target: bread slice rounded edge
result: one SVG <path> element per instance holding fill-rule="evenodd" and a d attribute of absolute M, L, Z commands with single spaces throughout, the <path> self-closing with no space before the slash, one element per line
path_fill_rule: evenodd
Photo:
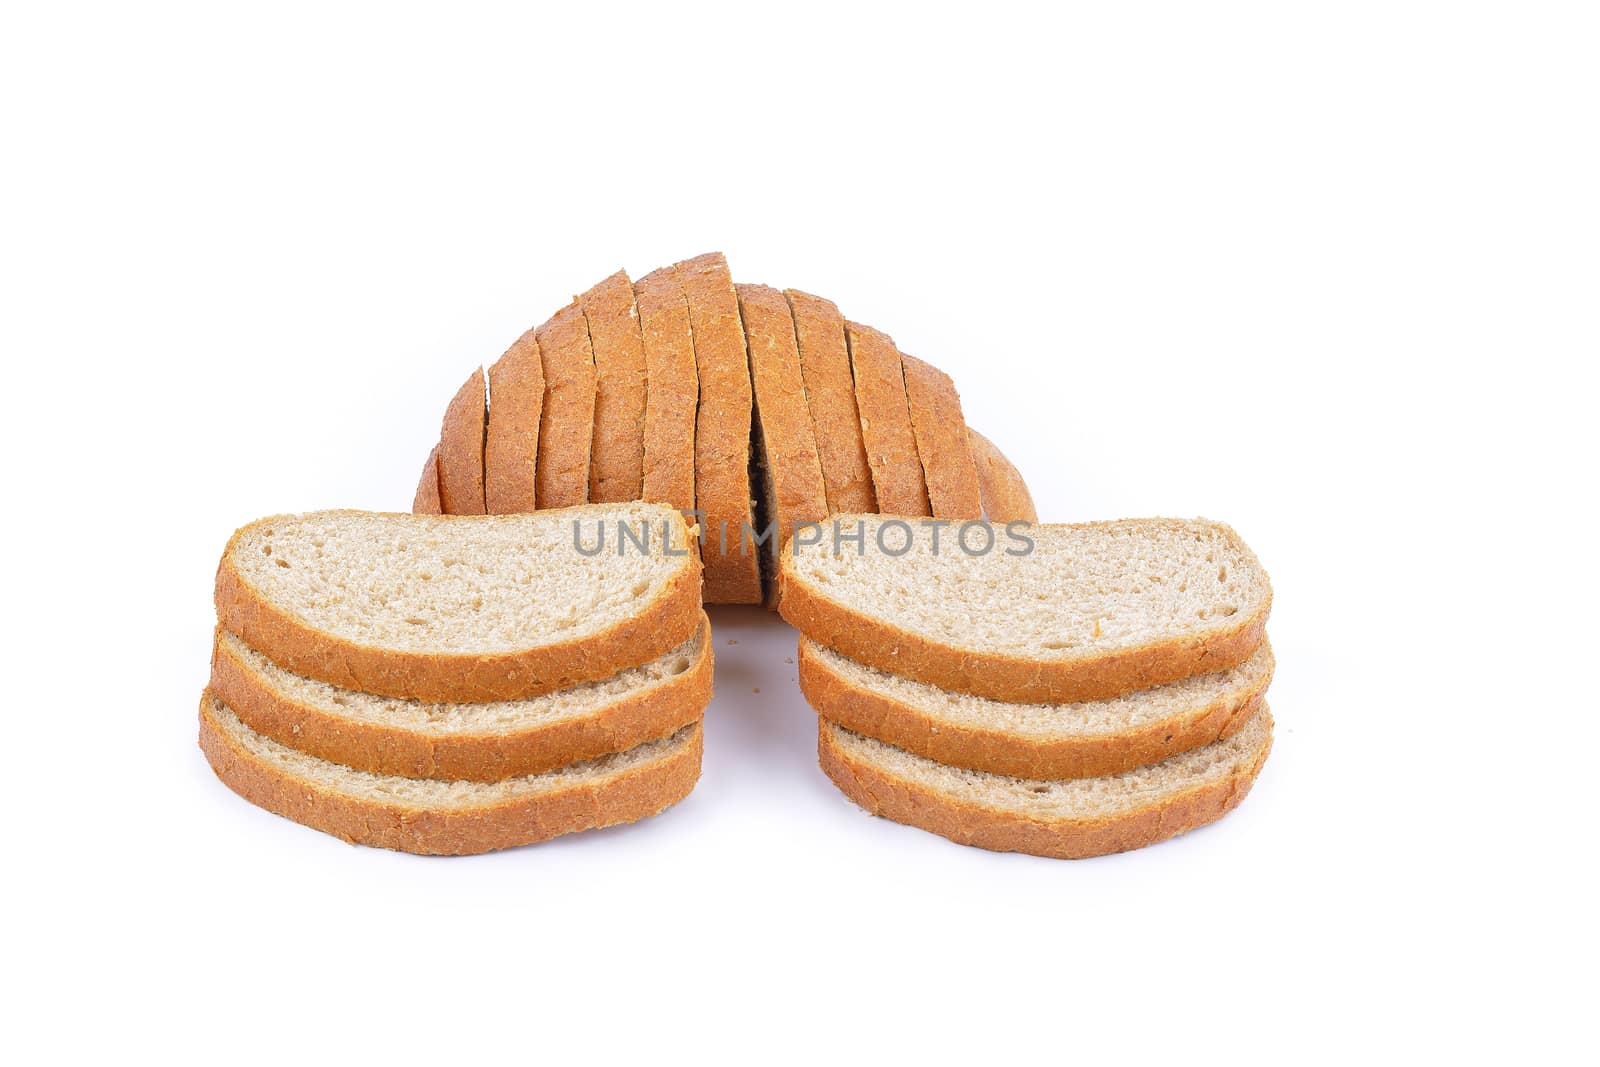
<path fill-rule="evenodd" d="M 507 732 L 467 734 L 428 733 L 405 726 L 338 716 L 281 690 L 219 639 L 214 643 L 210 689 L 253 731 L 303 753 L 370 773 L 412 778 L 490 782 L 545 772 L 569 764 L 628 749 L 671 734 L 700 718 L 712 695 L 713 665 L 709 620 L 702 614 L 697 636 L 700 642 L 689 668 L 637 691 L 623 694 L 587 714 Z"/>
<path fill-rule="evenodd" d="M 926 518 L 932 515 L 925 478 L 912 425 L 901 357 L 891 337 L 871 327 L 846 320 L 845 327 L 864 445 L 868 458 L 879 513 Z"/>
<path fill-rule="evenodd" d="M 218 699 L 208 690 L 201 696 L 198 743 L 217 777 L 232 791 L 260 808 L 352 843 L 427 855 L 468 855 L 541 842 L 564 834 L 631 822 L 653 816 L 685 798 L 698 780 L 703 746 L 702 727 L 697 723 L 683 728 L 683 739 L 649 762 L 626 768 L 607 780 L 582 782 L 532 796 L 515 797 L 479 806 L 448 810 L 430 809 L 352 796 L 271 765 L 232 740 L 218 721 L 211 703 Z"/>
<path fill-rule="evenodd" d="M 1033 523 L 1038 521 L 1038 514 L 1031 494 L 1019 470 L 992 441 L 968 425 L 967 431 L 971 453 L 978 473 L 980 496 L 985 518 L 992 522 L 1003 523 L 1018 521 Z"/>
<path fill-rule="evenodd" d="M 624 271 L 617 271 L 578 296 L 589 337 L 596 378 L 588 494 L 591 502 L 620 502 L 640 499 L 642 492 L 645 414 L 647 405 L 647 371 L 632 282 Z"/>
<path fill-rule="evenodd" d="M 863 437 L 843 316 L 831 301 L 798 290 L 790 289 L 783 291 L 793 317 L 803 382 L 823 476 L 828 513 L 878 511 L 870 466 Z"/>
<path fill-rule="evenodd" d="M 442 425 L 439 461 L 441 507 L 444 513 L 455 515 L 482 515 L 485 510 L 484 454 L 487 417 L 487 387 L 483 369 L 478 366 L 460 387 L 448 406 Z"/>
<path fill-rule="evenodd" d="M 505 653 L 419 653 L 366 645 L 323 632 L 273 603 L 232 564 L 240 538 L 268 517 L 241 528 L 230 538 L 217 568 L 214 598 L 219 624 L 284 669 L 337 686 L 379 695 L 432 702 L 477 703 L 533 697 L 584 682 L 604 678 L 649 661 L 687 641 L 701 619 L 701 561 L 691 549 L 657 596 L 635 614 L 598 632 L 561 643 Z M 688 545 L 692 536 L 681 514 L 669 511 L 675 526 L 671 544 Z M 480 518 L 471 521 L 521 521 L 515 516 Z M 453 522 L 451 517 L 417 517 L 419 521 Z M 590 509 L 605 510 L 609 505 L 592 505 Z"/>
<path fill-rule="evenodd" d="M 641 499 L 668 504 L 686 512 L 695 509 L 695 437 L 699 384 L 687 302 L 672 266 L 656 270 L 634 282 L 633 288 L 646 367 L 645 421 L 643 447 Z"/>
<path fill-rule="evenodd" d="M 978 519 L 983 517 L 979 475 L 972 454 L 958 392 L 950 375 L 922 360 L 901 351 L 901 361 L 910 419 L 932 515 L 939 518 Z"/>
<path fill-rule="evenodd" d="M 799 685 L 810 706 L 822 717 L 842 727 L 942 764 L 1027 779 L 1070 779 L 1107 776 L 1150 764 L 1231 736 L 1260 708 L 1272 675 L 1271 667 L 1245 690 L 1215 698 L 1168 717 L 1119 731 L 1053 738 L 1026 737 L 1000 729 L 967 725 L 938 718 L 889 694 L 860 687 L 833 669 L 816 651 L 818 646 L 803 635 L 798 642 Z"/>
<path fill-rule="evenodd" d="M 442 515 L 438 464 L 439 460 L 439 446 L 436 445 L 428 456 L 420 476 L 412 507 L 413 514 Z"/>
<path fill-rule="evenodd" d="M 588 502 L 589 483 L 596 391 L 596 371 L 587 325 L 579 304 L 575 300 L 534 330 L 542 364 L 544 394 L 539 425 L 535 474 L 535 497 L 539 508 L 572 506 Z"/>
<path fill-rule="evenodd" d="M 1221 819 L 1244 801 L 1268 756 L 1272 745 L 1272 718 L 1264 702 L 1256 714 L 1268 716 L 1264 741 L 1241 766 L 1219 779 L 1166 795 L 1153 802 L 1109 816 L 1046 820 L 1000 809 L 938 791 L 890 773 L 843 750 L 837 740 L 839 727 L 819 718 L 818 760 L 823 771 L 850 800 L 873 814 L 947 838 L 957 843 L 999 852 L 1019 852 L 1048 858 L 1080 859 L 1134 850 L 1167 840 Z"/>
<path fill-rule="evenodd" d="M 490 407 L 485 435 L 484 459 L 485 479 L 485 509 L 488 514 L 506 514 L 533 511 L 536 506 L 536 470 L 545 385 L 541 357 L 534 329 L 522 334 L 488 370 Z"/>

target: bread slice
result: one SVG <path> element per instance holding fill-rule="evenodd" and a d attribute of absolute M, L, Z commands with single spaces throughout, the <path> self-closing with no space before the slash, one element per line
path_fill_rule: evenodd
<path fill-rule="evenodd" d="M 978 471 L 972 457 L 958 393 L 949 375 L 925 362 L 902 352 L 901 359 L 910 417 L 918 455 L 923 469 L 932 516 L 940 518 L 978 519 L 983 517 Z"/>
<path fill-rule="evenodd" d="M 632 285 L 626 273 L 619 270 L 578 297 L 588 327 L 596 373 L 593 438 L 589 474 L 589 499 L 593 502 L 620 502 L 641 499 L 644 422 L 646 403 L 646 368 Z"/>
<path fill-rule="evenodd" d="M 535 493 L 539 508 L 559 508 L 586 503 L 588 496 L 589 474 L 595 409 L 596 371 L 587 327 L 580 306 L 574 301 L 535 330 L 541 357 L 545 392 L 539 430 Z"/>
<path fill-rule="evenodd" d="M 699 387 L 688 307 L 673 267 L 653 271 L 633 284 L 646 370 L 646 380 L 641 499 L 669 504 L 685 512 L 695 508 L 694 460 L 695 456 L 695 427 Z"/>
<path fill-rule="evenodd" d="M 511 514 L 532 511 L 536 506 L 536 471 L 545 386 L 542 362 L 535 330 L 527 330 L 488 370 L 490 406 L 485 445 L 485 485 L 486 511 L 491 514 Z"/>
<path fill-rule="evenodd" d="M 1031 494 L 1019 471 L 992 441 L 969 426 L 967 430 L 972 454 L 978 474 L 980 494 L 985 518 L 990 522 L 1007 523 L 1014 521 L 1037 522 L 1038 517 Z"/>
<path fill-rule="evenodd" d="M 440 494 L 438 461 L 439 449 L 437 444 L 429 455 L 425 463 L 414 498 L 413 513 L 418 514 L 438 515 L 442 513 Z"/>
<path fill-rule="evenodd" d="M 692 723 L 668 737 L 643 743 L 629 750 L 538 774 L 492 783 L 429 780 L 372 774 L 306 755 L 252 731 L 209 690 L 201 699 L 199 743 L 218 778 L 237 794 L 259 807 L 350 842 L 421 854 L 464 855 L 535 843 L 568 833 L 635 821 L 658 813 L 687 796 L 698 778 L 702 747 L 701 725 Z"/>
<path fill-rule="evenodd" d="M 700 621 L 700 566 L 682 514 L 662 505 L 635 503 L 470 519 L 343 511 L 278 516 L 251 523 L 232 535 L 217 569 L 215 599 L 220 625 L 287 670 L 346 689 L 431 702 L 475 703 L 526 698 L 603 678 L 651 660 L 688 640 Z M 619 540 L 619 525 L 650 540 L 648 552 Z M 591 557 L 577 548 L 593 549 L 604 525 L 604 550 Z"/>
<path fill-rule="evenodd" d="M 1140 519 L 1070 525 L 1043 524 L 1016 531 L 977 522 L 952 528 L 878 516 L 841 516 L 833 520 L 845 535 L 861 534 L 860 542 L 840 543 L 832 530 L 821 544 L 783 555 L 783 616 L 808 637 L 863 664 L 946 689 L 1012 702 L 1067 703 L 1096 700 L 1238 666 L 1261 642 L 1272 600 L 1269 581 L 1257 558 L 1230 527 L 1206 520 Z"/>
<path fill-rule="evenodd" d="M 443 421 L 439 463 L 441 504 L 444 513 L 454 515 L 482 515 L 485 509 L 484 466 L 484 444 L 486 424 L 487 398 L 483 369 L 476 367 L 450 402 Z"/>
<path fill-rule="evenodd" d="M 799 681 L 806 698 L 819 715 L 840 726 L 944 764 L 1024 778 L 1057 779 L 1105 776 L 1156 762 L 1229 736 L 1252 716 L 1264 697 L 1275 663 L 1265 639 L 1250 658 L 1232 670 L 1198 676 L 1104 700 L 1070 704 L 1024 704 L 999 702 L 937 688 L 856 663 L 802 636 L 799 651 Z"/>
<path fill-rule="evenodd" d="M 878 512 L 906 516 L 931 516 L 931 510 L 924 476 L 911 423 L 900 355 L 891 338 L 875 329 L 852 322 L 845 323 L 862 434 L 874 486 Z"/>
<path fill-rule="evenodd" d="M 1108 776 L 1060 781 L 1033 780 L 949 767 L 819 720 L 819 761 L 824 771 L 849 798 L 872 813 L 976 847 L 1070 860 L 1131 850 L 1169 839 L 1221 818 L 1239 804 L 1248 793 L 1271 749 L 1272 718 L 1265 704 L 1233 736 L 1151 765 Z"/>
<path fill-rule="evenodd" d="M 864 443 L 843 319 L 836 306 L 825 299 L 792 289 L 784 291 L 793 316 L 804 387 L 825 486 L 828 513 L 872 513 L 878 509 Z"/>
<path fill-rule="evenodd" d="M 737 301 L 725 259 L 720 253 L 710 253 L 676 264 L 675 271 L 689 307 L 700 393 L 695 436 L 696 508 L 703 514 L 702 549 L 705 565 L 705 600 L 710 603 L 762 603 L 763 597 L 757 553 L 749 539 L 755 526 L 749 469 L 753 403 L 748 361 Z"/>
<path fill-rule="evenodd" d="M 700 718 L 712 695 L 713 662 L 708 621 L 704 619 L 690 640 L 650 662 L 607 678 L 526 700 L 470 704 L 437 704 L 389 698 L 339 688 L 285 671 L 226 631 L 218 629 L 214 647 L 210 688 L 251 730 L 309 755 L 376 774 L 448 780 L 496 781 L 533 774 L 625 749 L 673 733 Z"/>

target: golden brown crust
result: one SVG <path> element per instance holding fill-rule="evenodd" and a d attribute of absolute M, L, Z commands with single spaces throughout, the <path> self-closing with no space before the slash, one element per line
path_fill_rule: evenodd
<path fill-rule="evenodd" d="M 633 284 L 646 369 L 646 400 L 642 462 L 643 466 L 641 498 L 689 511 L 695 507 L 695 427 L 699 385 L 688 308 L 673 267 L 653 271 Z"/>
<path fill-rule="evenodd" d="M 858 409 L 843 319 L 835 305 L 824 299 L 792 289 L 784 291 L 793 316 L 805 392 L 825 487 L 828 513 L 872 513 L 878 510 Z"/>
<path fill-rule="evenodd" d="M 705 600 L 709 603 L 761 604 L 763 597 L 757 554 L 749 538 L 754 526 L 749 467 L 753 401 L 748 362 L 736 296 L 724 257 L 712 252 L 677 264 L 674 269 L 688 303 L 698 372 L 700 397 L 695 434 L 696 508 L 704 515 L 702 555 L 705 561 Z"/>
<path fill-rule="evenodd" d="M 539 431 L 535 494 L 539 508 L 556 508 L 587 503 L 595 404 L 596 374 L 587 326 L 576 300 L 535 330 L 542 362 L 545 393 Z"/>
<path fill-rule="evenodd" d="M 578 297 L 588 327 L 596 373 L 593 435 L 589 479 L 589 500 L 596 502 L 620 502 L 640 499 L 642 488 L 644 420 L 646 404 L 646 367 L 632 285 L 626 273 L 619 270 Z"/>
<path fill-rule="evenodd" d="M 973 457 L 978 472 L 980 493 L 985 516 L 990 522 L 1007 523 L 1014 521 L 1037 522 L 1038 516 L 1028 487 L 1017 469 L 993 442 L 969 426 L 967 430 Z"/>
<path fill-rule="evenodd" d="M 978 519 L 983 518 L 978 473 L 971 454 L 958 392 L 949 376 L 926 362 L 901 352 L 901 358 L 910 417 L 918 453 L 923 469 L 932 515 L 939 518 Z"/>
<path fill-rule="evenodd" d="M 995 851 L 1012 851 L 1052 858 L 1077 859 L 1128 851 L 1164 841 L 1220 819 L 1243 801 L 1271 750 L 1270 715 L 1263 707 L 1262 714 L 1269 714 L 1269 735 L 1250 761 L 1219 781 L 1202 784 L 1131 811 L 1111 817 L 1045 820 L 988 807 L 972 800 L 940 793 L 852 756 L 834 741 L 830 725 L 819 719 L 819 765 L 845 796 L 872 813 L 943 836 L 955 842 Z"/>
<path fill-rule="evenodd" d="M 852 322 L 845 323 L 862 434 L 873 481 L 878 511 L 884 514 L 921 517 L 931 516 L 926 484 L 912 428 L 900 355 L 891 338 L 877 330 Z"/>
<path fill-rule="evenodd" d="M 535 489 L 538 449 L 545 385 L 542 363 L 534 329 L 524 333 L 487 371 L 491 402 L 485 444 L 485 506 L 489 514 L 506 514 L 533 511 L 537 505 Z"/>
<path fill-rule="evenodd" d="M 475 369 L 450 402 L 443 421 L 439 463 L 441 504 L 443 513 L 453 515 L 480 515 L 484 513 L 484 445 L 487 405 L 482 367 Z"/>
<path fill-rule="evenodd" d="M 936 718 L 888 693 L 859 687 L 816 654 L 816 645 L 802 636 L 799 643 L 799 681 L 803 694 L 820 716 L 850 730 L 943 764 L 1029 779 L 1064 779 L 1106 776 L 1154 763 L 1232 735 L 1252 717 L 1264 698 L 1271 672 L 1267 671 L 1249 690 L 1221 695 L 1211 701 L 1185 709 L 1179 714 L 1118 732 L 1050 738 L 1026 737 L 997 728 L 979 727 Z"/>
<path fill-rule="evenodd" d="M 700 718 L 712 695 L 713 659 L 708 620 L 702 615 L 697 654 L 687 670 L 639 692 L 626 694 L 584 716 L 537 724 L 518 731 L 474 735 L 429 733 L 403 726 L 336 716 L 281 689 L 221 640 L 214 643 L 210 689 L 248 726 L 256 732 L 309 755 L 369 772 L 405 777 L 490 782 L 539 773 L 606 754 L 624 751 L 647 741 L 665 737 Z"/>
<path fill-rule="evenodd" d="M 531 697 L 611 675 L 646 662 L 678 646 L 693 633 L 700 617 L 701 563 L 690 553 L 653 601 L 628 618 L 596 634 L 572 641 L 498 654 L 430 654 L 364 645 L 325 633 L 272 602 L 239 571 L 232 560 L 241 537 L 256 524 L 237 530 L 225 549 L 216 574 L 215 598 L 218 620 L 223 627 L 285 669 L 347 689 L 429 702 L 478 703 Z M 672 533 L 673 545 L 688 544 L 688 525 L 677 525 Z M 449 517 L 423 521 L 450 522 Z"/>
<path fill-rule="evenodd" d="M 467 855 L 540 842 L 559 835 L 635 821 L 654 815 L 688 796 L 698 778 L 703 742 L 700 725 L 690 726 L 685 741 L 651 761 L 627 768 L 606 779 L 577 783 L 553 791 L 457 810 L 423 810 L 391 802 L 349 796 L 265 762 L 226 734 L 217 721 L 209 691 L 201 700 L 199 743 L 218 778 L 233 791 L 254 805 L 348 842 L 428 855 Z"/>
<path fill-rule="evenodd" d="M 414 498 L 413 513 L 436 515 L 443 513 L 440 494 L 438 462 L 439 448 L 436 444 L 425 463 Z"/>

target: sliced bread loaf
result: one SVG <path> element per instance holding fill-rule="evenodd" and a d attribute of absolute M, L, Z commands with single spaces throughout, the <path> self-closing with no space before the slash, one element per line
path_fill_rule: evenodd
<path fill-rule="evenodd" d="M 483 369 L 474 369 L 448 406 L 442 426 L 439 465 L 441 504 L 444 513 L 454 515 L 481 515 L 485 512 L 484 449 L 487 408 L 487 396 Z"/>
<path fill-rule="evenodd" d="M 595 404 L 596 373 L 588 331 L 580 306 L 575 301 L 535 330 L 542 363 L 545 392 L 539 430 L 535 495 L 539 508 L 560 508 L 587 502 Z"/>
<path fill-rule="evenodd" d="M 1014 521 L 1037 522 L 1038 516 L 1029 490 L 1019 471 L 992 441 L 969 426 L 967 431 L 971 450 L 978 474 L 980 495 L 985 517 L 989 522 L 1006 523 Z"/>
<path fill-rule="evenodd" d="M 491 783 L 431 780 L 372 774 L 306 755 L 251 730 L 209 690 L 201 699 L 199 744 L 219 779 L 241 797 L 264 809 L 350 842 L 422 854 L 464 855 L 535 843 L 568 833 L 634 821 L 656 814 L 687 796 L 699 775 L 703 735 L 697 722 L 667 737 L 643 743 L 627 751 L 537 774 Z"/>
<path fill-rule="evenodd" d="M 646 369 L 632 285 L 626 273 L 619 270 L 578 297 L 588 327 L 596 373 L 593 438 L 589 478 L 589 499 L 593 502 L 616 502 L 640 499 L 642 484 L 644 420 L 646 403 Z"/>
<path fill-rule="evenodd" d="M 612 675 L 651 660 L 687 641 L 700 621 L 700 568 L 683 515 L 664 505 L 633 503 L 471 519 L 337 511 L 267 518 L 239 529 L 228 543 L 218 568 L 215 595 L 219 624 L 287 670 L 347 689 L 432 702 L 473 703 L 526 698 Z M 618 525 L 649 538 L 648 552 L 619 542 Z M 578 550 L 594 548 L 603 527 L 605 549 L 592 556 Z"/>
<path fill-rule="evenodd" d="M 536 471 L 545 385 L 542 363 L 535 330 L 526 331 L 488 370 L 490 409 L 485 444 L 485 485 L 486 511 L 491 514 L 511 514 L 532 511 L 536 506 Z"/>
<path fill-rule="evenodd" d="M 695 453 L 695 426 L 699 394 L 698 374 L 687 304 L 673 267 L 653 271 L 633 284 L 646 369 L 646 385 L 641 498 L 689 511 L 695 507 L 694 461 Z"/>
<path fill-rule="evenodd" d="M 792 312 L 805 393 L 824 480 L 828 513 L 875 512 L 877 505 L 858 410 L 843 317 L 832 302 L 794 289 L 784 291 Z"/>
<path fill-rule="evenodd" d="M 442 511 L 440 495 L 438 461 L 439 449 L 436 445 L 428 456 L 419 480 L 413 503 L 413 513 L 418 514 L 439 515 Z"/>
<path fill-rule="evenodd" d="M 713 664 L 708 621 L 704 619 L 690 640 L 650 662 L 607 678 L 526 700 L 468 704 L 440 704 L 384 697 L 343 689 L 287 672 L 225 630 L 217 630 L 209 687 L 251 730 L 309 755 L 376 774 L 448 780 L 496 781 L 533 774 L 626 749 L 672 733 L 700 718 L 711 697 Z"/>
<path fill-rule="evenodd" d="M 910 417 L 918 453 L 924 474 L 932 515 L 939 518 L 978 519 L 983 517 L 978 471 L 972 457 L 958 393 L 950 376 L 922 360 L 901 352 L 901 358 Z"/>
<path fill-rule="evenodd" d="M 944 764 L 1024 778 L 1049 779 L 1099 777 L 1154 763 L 1230 735 L 1252 716 L 1264 697 L 1275 663 L 1265 639 L 1250 658 L 1232 670 L 1198 676 L 1109 699 L 1071 704 L 1025 704 L 1000 702 L 937 688 L 856 663 L 802 636 L 799 651 L 799 681 L 806 698 L 820 716 L 840 726 Z"/>
<path fill-rule="evenodd" d="M 976 847 L 1056 858 L 1083 858 L 1131 850 L 1171 838 L 1221 818 L 1239 804 L 1250 789 L 1271 749 L 1272 718 L 1265 704 L 1233 736 L 1151 765 L 1109 776 L 1058 781 L 1024 779 L 950 767 L 819 720 L 819 761 L 824 771 L 849 798 L 872 813 Z"/>
<path fill-rule="evenodd" d="M 939 687 L 1011 702 L 1064 703 L 1097 700 L 1239 665 L 1250 656 L 1262 639 L 1271 603 L 1270 583 L 1257 558 L 1230 527 L 1205 520 L 1143 519 L 1068 525 L 1038 525 L 1016 532 L 977 521 L 953 528 L 877 516 L 841 516 L 834 520 L 847 535 L 860 531 L 860 542 L 842 543 L 830 532 L 820 544 L 783 554 L 783 616 L 807 636 L 859 662 Z"/>
<path fill-rule="evenodd" d="M 908 516 L 931 516 L 926 484 L 911 423 L 900 355 L 890 337 L 868 326 L 847 321 L 846 330 L 862 434 L 874 486 L 877 510 L 885 514 Z"/>

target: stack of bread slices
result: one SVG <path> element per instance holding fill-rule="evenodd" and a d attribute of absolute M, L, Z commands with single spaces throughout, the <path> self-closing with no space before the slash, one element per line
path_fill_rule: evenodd
<path fill-rule="evenodd" d="M 1015 529 L 849 514 L 830 521 L 824 541 L 783 556 L 781 614 L 800 630 L 800 683 L 819 718 L 819 758 L 824 771 L 846 795 L 869 811 L 973 846 L 1065 858 L 1093 856 L 1150 845 L 1222 817 L 1246 796 L 1271 747 L 1272 718 L 1263 698 L 1274 667 L 1264 630 L 1271 603 L 1270 583 L 1255 556 L 1231 528 L 1204 520 L 1153 519 Z"/>
<path fill-rule="evenodd" d="M 264 519 L 238 530 L 224 552 L 216 577 L 217 626 L 211 676 L 200 707 L 200 745 L 220 780 L 253 804 L 352 842 L 433 855 L 483 852 L 652 816 L 685 797 L 699 778 L 702 716 L 712 693 L 712 647 L 701 599 L 701 564 L 690 525 L 670 506 L 634 503 L 472 519 L 335 511 Z"/>
<path fill-rule="evenodd" d="M 1034 520 L 1033 501 L 1017 470 L 988 439 L 966 427 L 957 390 L 948 374 L 898 349 L 888 334 L 846 319 L 832 302 L 797 290 L 734 283 L 723 255 L 711 252 L 653 272 L 635 282 L 618 271 L 518 339 L 487 371 L 475 368 L 447 407 L 440 440 L 425 464 L 412 509 L 418 513 L 473 514 L 514 513 L 593 502 L 656 501 L 698 514 L 705 563 L 704 596 L 707 603 L 776 603 L 774 558 L 797 526 L 843 512 L 877 512 L 952 519 Z"/>

